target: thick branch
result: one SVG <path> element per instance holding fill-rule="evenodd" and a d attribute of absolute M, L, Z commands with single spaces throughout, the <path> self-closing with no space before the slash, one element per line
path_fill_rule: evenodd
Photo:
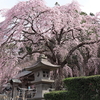
<path fill-rule="evenodd" d="M 73 29 L 71 29 L 67 31 L 67 33 L 70 32 L 72 32 L 72 36 L 74 40 L 75 39 L 74 32 L 73 34 Z"/>
<path fill-rule="evenodd" d="M 22 31 L 22 32 L 32 35 L 36 34 L 34 32 L 30 32 L 23 30 Z"/>
<path fill-rule="evenodd" d="M 1 46 L 5 45 L 13 35 L 14 31 L 7 39 L 4 43 L 1 44 Z"/>
<path fill-rule="evenodd" d="M 64 33 L 63 29 L 64 31 L 64 28 L 62 28 L 59 35 L 57 33 L 57 39 L 59 46 L 61 41 L 61 40 Z"/>
<path fill-rule="evenodd" d="M 52 47 L 50 46 L 49 45 L 47 41 L 46 44 L 45 44 L 51 52 L 53 56 L 53 60 L 56 61 L 56 58 Z"/>
<path fill-rule="evenodd" d="M 36 50 L 32 52 L 31 53 L 31 54 L 36 53 L 41 53 L 46 52 L 46 50 L 42 50 L 38 51 L 40 50 Z M 23 59 L 30 54 L 28 53 L 26 53 L 23 57 L 19 57 L 17 58 Z"/>

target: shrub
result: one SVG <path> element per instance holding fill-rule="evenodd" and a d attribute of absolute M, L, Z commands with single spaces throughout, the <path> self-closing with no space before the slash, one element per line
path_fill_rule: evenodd
<path fill-rule="evenodd" d="M 45 100 L 68 100 L 66 99 L 67 97 L 67 91 L 52 91 L 52 92 L 44 94 L 44 96 Z"/>
<path fill-rule="evenodd" d="M 68 91 L 55 91 L 48 93 L 47 92 L 44 96 L 45 100 L 100 100 L 100 75 L 96 75 L 92 76 L 78 77 L 73 77 L 64 79 L 64 82 L 66 87 Z"/>
<path fill-rule="evenodd" d="M 64 81 L 65 84 L 67 88 L 70 93 L 70 96 L 74 95 L 72 96 L 78 99 L 76 100 L 100 100 L 100 75 L 94 75 L 96 76 L 92 76 L 78 77 L 66 78 Z"/>

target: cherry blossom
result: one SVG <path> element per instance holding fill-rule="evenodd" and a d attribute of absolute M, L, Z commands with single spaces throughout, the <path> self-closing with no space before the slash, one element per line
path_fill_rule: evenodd
<path fill-rule="evenodd" d="M 39 55 L 41 54 L 45 54 L 48 58 L 48 59 L 51 63 L 61 65 L 61 69 L 57 70 L 56 75 L 59 75 L 57 74 L 58 72 L 61 79 L 63 76 L 62 74 L 66 72 L 66 74 L 69 74 L 71 76 L 79 76 L 86 75 L 86 68 L 89 69 L 90 58 L 91 60 L 93 56 L 94 57 L 98 58 L 97 53 L 98 49 L 98 45 L 100 41 L 100 13 L 97 14 L 93 16 L 89 15 L 88 15 L 84 12 L 81 11 L 80 6 L 77 2 L 73 1 L 71 4 L 63 5 L 64 6 L 56 5 L 52 8 L 46 6 L 44 1 L 42 0 L 30 0 L 28 1 L 20 2 L 10 9 L 3 13 L 4 17 L 5 15 L 5 19 L 4 21 L 0 23 L 0 46 L 5 52 L 6 56 L 8 60 L 6 60 L 5 56 L 2 56 L 2 52 L 1 55 L 1 59 L 0 57 L 1 62 L 3 61 L 8 61 L 8 63 L 12 65 L 9 66 L 12 68 L 17 64 L 15 63 L 20 63 L 21 61 L 25 61 L 30 58 L 31 59 L 36 60 Z M 68 77 L 68 75 L 64 75 L 67 77 Z M 98 67 L 92 66 L 96 68 Z M 6 47 L 8 46 L 9 48 Z M 12 64 L 10 63 L 13 62 Z M 96 69 L 95 71 L 96 74 Z"/>

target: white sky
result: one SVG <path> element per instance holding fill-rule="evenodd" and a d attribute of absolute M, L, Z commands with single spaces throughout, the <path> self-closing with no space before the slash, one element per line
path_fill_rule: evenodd
<path fill-rule="evenodd" d="M 83 11 L 87 12 L 88 13 L 92 12 L 92 13 L 96 14 L 95 13 L 100 11 L 100 0 L 75 0 L 78 1 L 81 6 L 82 4 L 82 7 L 81 7 Z M 0 0 L 0 9 L 7 8 L 11 8 L 12 7 L 20 1 L 28 1 L 26 0 Z M 70 3 L 74 0 L 45 0 L 45 1 L 47 5 L 48 6 L 53 7 L 55 3 L 56 2 L 57 2 L 61 5 L 68 4 L 66 3 Z M 0 17 L 0 22 L 2 20 Z"/>

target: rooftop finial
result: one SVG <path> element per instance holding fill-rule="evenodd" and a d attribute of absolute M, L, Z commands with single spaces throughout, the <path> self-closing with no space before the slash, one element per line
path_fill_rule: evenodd
<path fill-rule="evenodd" d="M 40 60 L 43 59 L 47 59 L 47 58 L 44 54 L 40 54 L 39 58 Z"/>

